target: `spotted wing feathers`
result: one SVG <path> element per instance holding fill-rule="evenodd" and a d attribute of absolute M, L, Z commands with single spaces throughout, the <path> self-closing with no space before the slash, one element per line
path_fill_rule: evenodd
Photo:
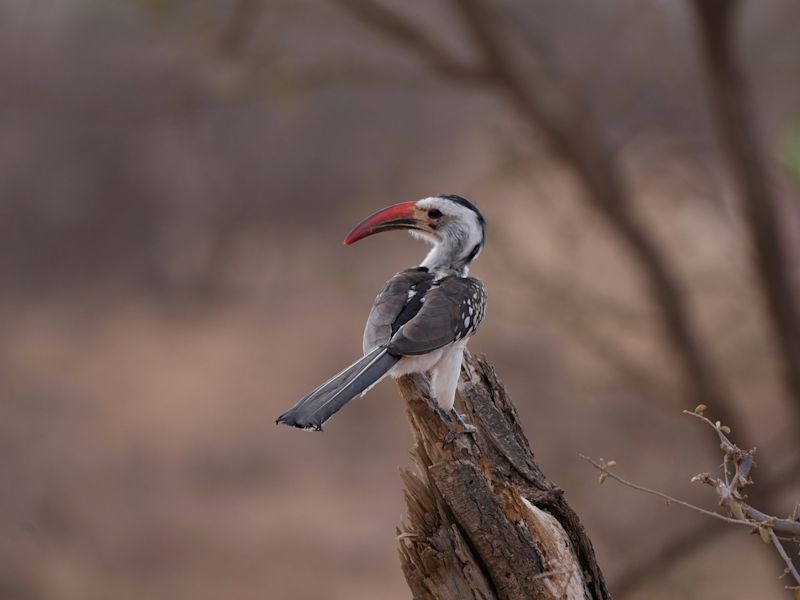
<path fill-rule="evenodd" d="M 433 283 L 421 300 L 421 306 L 418 312 L 404 324 L 398 328 L 387 345 L 389 353 L 399 356 L 409 356 L 425 354 L 471 335 L 475 332 L 483 319 L 486 298 L 483 286 L 479 280 L 472 278 L 446 277 Z"/>
<path fill-rule="evenodd" d="M 385 346 L 396 332 L 398 328 L 412 318 L 420 310 L 422 299 L 433 282 L 434 276 L 426 269 L 417 267 L 402 271 L 393 276 L 386 284 L 376 298 L 371 311 L 368 317 L 364 333 L 363 344 L 365 354 L 380 346 Z"/>

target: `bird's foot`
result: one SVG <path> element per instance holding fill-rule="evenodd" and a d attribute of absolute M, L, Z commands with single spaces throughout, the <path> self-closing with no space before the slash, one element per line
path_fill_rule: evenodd
<path fill-rule="evenodd" d="M 466 422 L 463 416 L 458 413 L 453 407 L 448 413 L 442 409 L 438 405 L 434 407 L 437 413 L 442 420 L 451 424 L 452 428 L 447 434 L 444 440 L 445 445 L 453 442 L 459 434 L 469 434 L 474 435 L 477 430 L 476 427 Z"/>
<path fill-rule="evenodd" d="M 450 409 L 451 420 L 457 433 L 461 433 L 476 434 L 477 428 L 473 425 L 468 423 L 464 420 L 464 416 L 459 414 L 454 407 Z"/>
<path fill-rule="evenodd" d="M 437 414 L 440 418 L 441 419 L 446 422 L 450 421 L 450 417 L 448 413 L 441 408 L 436 404 L 434 402 L 434 409 Z"/>

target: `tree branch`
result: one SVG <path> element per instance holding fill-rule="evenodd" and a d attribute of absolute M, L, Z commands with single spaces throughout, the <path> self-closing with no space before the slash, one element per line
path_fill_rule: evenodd
<path fill-rule="evenodd" d="M 580 458 L 588 462 L 605 476 L 614 480 L 629 488 L 645 493 L 656 496 L 671 504 L 676 504 L 730 524 L 744 525 L 752 529 L 753 523 L 749 521 L 731 518 L 715 512 L 707 510 L 659 491 L 651 489 L 624 479 L 611 471 L 609 466 L 601 463 L 583 454 L 579 454 Z"/>
<path fill-rule="evenodd" d="M 787 572 L 791 574 L 798 586 L 800 586 L 800 574 L 787 553 L 783 545 L 775 533 L 774 529 L 770 527 L 768 529 L 771 542 L 782 559 L 787 566 Z"/>
<path fill-rule="evenodd" d="M 333 0 L 337 4 L 355 19 L 367 27 L 380 33 L 398 45 L 413 53 L 435 72 L 446 79 L 464 84 L 484 84 L 489 76 L 486 71 L 480 68 L 464 64 L 416 25 L 396 12 L 370 0 Z"/>
<path fill-rule="evenodd" d="M 739 511 L 731 505 L 737 503 L 746 515 L 755 521 L 764 522 L 771 522 L 770 527 L 784 534 L 800 539 L 800 522 L 793 519 L 784 519 L 771 516 L 752 507 L 744 501 L 743 489 L 753 483 L 750 479 L 750 472 L 755 464 L 754 456 L 755 449 L 746 451 L 742 450 L 727 437 L 726 428 L 718 422 L 714 423 L 700 412 L 694 411 L 683 411 L 683 413 L 699 419 L 716 431 L 720 441 L 720 447 L 723 451 L 726 465 L 731 462 L 736 468 L 734 475 L 728 482 L 726 470 L 725 481 L 716 480 L 721 503 L 733 512 Z"/>
<path fill-rule="evenodd" d="M 713 422 L 703 414 L 705 407 L 699 406 L 693 411 L 682 411 L 688 415 L 700 419 L 715 431 L 725 458 L 723 470 L 724 478 L 715 478 L 709 473 L 702 473 L 693 477 L 692 481 L 708 485 L 714 489 L 718 496 L 720 505 L 725 508 L 729 516 L 708 510 L 623 479 L 610 470 L 616 462 L 600 463 L 582 455 L 580 456 L 601 472 L 600 482 L 609 477 L 630 488 L 653 495 L 730 524 L 743 525 L 759 533 L 765 543 L 771 543 L 778 549 L 780 557 L 789 566 L 788 570 L 795 578 L 796 582 L 800 586 L 800 576 L 777 536 L 778 533 L 793 541 L 800 541 L 800 522 L 793 518 L 783 519 L 763 513 L 746 503 L 744 489 L 753 483 L 749 475 L 755 463 L 754 458 L 755 450 L 742 450 L 727 437 L 731 430 L 719 422 Z M 733 475 L 729 478 L 728 469 L 729 463 L 735 467 Z"/>
<path fill-rule="evenodd" d="M 697 525 L 665 542 L 654 552 L 641 558 L 640 561 L 630 566 L 611 583 L 615 593 L 620 597 L 624 597 L 644 584 L 652 582 L 653 578 L 658 576 L 690 555 L 698 552 L 716 542 L 728 529 L 721 520 L 702 520 Z M 758 484 L 762 497 L 767 498 L 773 497 L 792 485 L 800 468 L 800 460 L 796 460 Z"/>

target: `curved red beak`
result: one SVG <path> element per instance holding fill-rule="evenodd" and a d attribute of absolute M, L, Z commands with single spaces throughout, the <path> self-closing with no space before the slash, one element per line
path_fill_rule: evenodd
<path fill-rule="evenodd" d="M 380 232 L 398 229 L 420 229 L 425 231 L 429 230 L 427 219 L 420 218 L 420 211 L 415 208 L 416 200 L 393 205 L 378 211 L 365 219 L 353 228 L 344 240 L 344 244 L 348 246 L 366 237 Z"/>

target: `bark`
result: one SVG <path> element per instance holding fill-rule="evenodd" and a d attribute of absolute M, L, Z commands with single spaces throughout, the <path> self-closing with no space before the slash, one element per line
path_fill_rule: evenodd
<path fill-rule="evenodd" d="M 456 406 L 478 430 L 473 434 L 453 433 L 452 424 L 436 411 L 430 397 L 428 380 L 422 375 L 403 376 L 398 383 L 407 404 L 407 415 L 416 440 L 413 456 L 419 470 L 402 472 L 408 509 L 406 521 L 398 531 L 402 568 L 415 599 L 435 600 L 542 599 L 603 599 L 610 598 L 589 537 L 559 488 L 544 475 L 536 463 L 512 402 L 490 364 L 484 359 L 466 356 Z"/>

